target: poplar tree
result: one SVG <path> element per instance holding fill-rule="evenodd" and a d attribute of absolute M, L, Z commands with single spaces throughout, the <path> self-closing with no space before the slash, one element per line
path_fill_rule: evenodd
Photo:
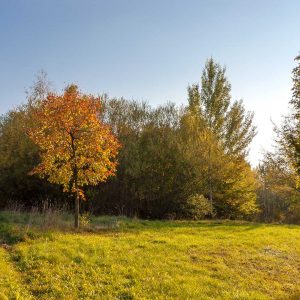
<path fill-rule="evenodd" d="M 242 156 L 244 157 L 248 154 L 247 149 L 256 134 L 256 128 L 253 124 L 254 113 L 246 111 L 242 100 L 232 102 L 231 93 L 231 85 L 226 76 L 226 69 L 222 67 L 211 58 L 207 62 L 203 71 L 201 79 L 201 87 L 197 84 L 188 87 L 188 98 L 190 111 L 199 114 L 202 120 L 206 121 L 206 126 L 213 132 L 218 140 L 223 146 L 226 152 L 231 155 Z"/>
<path fill-rule="evenodd" d="M 201 122 L 205 122 L 206 126 L 214 135 L 219 147 L 223 148 L 224 152 L 235 159 L 245 159 L 248 153 L 248 147 L 256 133 L 256 128 L 253 124 L 253 113 L 246 111 L 242 101 L 236 101 L 231 104 L 231 85 L 226 76 L 226 68 L 221 66 L 211 58 L 207 61 L 201 77 L 201 87 L 197 84 L 188 87 L 188 91 L 189 111 L 193 114 L 198 115 Z M 213 200 L 214 180 L 213 176 L 214 160 L 212 148 L 209 145 L 208 154 L 208 167 L 209 189 L 209 199 L 213 207 Z"/>

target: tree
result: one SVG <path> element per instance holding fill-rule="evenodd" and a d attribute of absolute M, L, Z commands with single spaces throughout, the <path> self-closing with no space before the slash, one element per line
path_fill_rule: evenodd
<path fill-rule="evenodd" d="M 289 102 L 291 110 L 289 114 L 285 117 L 281 126 L 275 126 L 274 129 L 276 136 L 276 145 L 274 151 L 266 153 L 264 158 L 257 171 L 260 184 L 258 191 L 259 204 L 262 208 L 263 216 L 264 220 L 271 221 L 269 220 L 299 221 L 300 217 L 300 193 L 299 189 L 300 183 L 300 56 L 294 58 L 298 64 L 292 71 L 292 78 L 293 82 L 292 93 L 292 98 Z"/>
<path fill-rule="evenodd" d="M 222 67 L 211 58 L 207 61 L 201 77 L 201 86 L 195 84 L 188 88 L 189 111 L 193 114 L 198 116 L 199 123 L 203 128 L 203 122 L 211 133 L 206 135 L 207 137 L 214 136 L 215 142 L 219 148 L 223 149 L 226 154 L 228 154 L 228 159 L 244 160 L 248 153 L 248 147 L 256 133 L 256 129 L 253 123 L 253 113 L 246 111 L 242 101 L 236 101 L 231 104 L 231 86 L 226 76 L 226 69 Z M 207 159 L 208 165 L 208 170 L 207 174 L 209 181 L 209 198 L 213 206 L 213 191 L 216 190 L 214 176 L 212 175 L 220 169 L 215 169 L 214 160 L 214 150 L 217 147 L 207 139 L 208 151 L 208 155 Z"/>
<path fill-rule="evenodd" d="M 264 222 L 277 221 L 299 222 L 300 218 L 300 192 L 297 186 L 297 178 L 298 176 L 294 168 L 291 168 L 286 156 L 282 156 L 280 152 L 277 151 L 272 153 L 270 152 L 265 153 L 264 158 L 257 168 L 257 172 L 259 183 L 257 192 L 258 194 L 258 203 L 261 209 L 261 217 Z"/>
<path fill-rule="evenodd" d="M 204 122 L 192 113 L 188 113 L 182 118 L 181 131 L 181 144 L 184 154 L 184 160 L 188 163 L 189 177 L 188 183 L 186 186 L 187 194 L 192 195 L 195 193 L 203 195 L 210 200 L 210 215 L 219 217 L 234 218 L 248 217 L 257 212 L 256 201 L 256 180 L 249 164 L 243 159 L 226 153 L 212 132 L 206 126 Z M 213 192 L 214 198 L 213 204 L 210 198 Z"/>
<path fill-rule="evenodd" d="M 35 81 L 34 81 L 32 86 L 28 89 L 26 89 L 27 98 L 29 107 L 38 105 L 42 100 L 46 99 L 47 95 L 52 92 L 52 84 L 48 77 L 47 73 L 42 69 L 43 70 L 38 71 L 35 76 Z"/>
<path fill-rule="evenodd" d="M 108 126 L 100 121 L 101 102 L 100 98 L 81 94 L 76 85 L 70 85 L 61 96 L 53 94 L 49 94 L 45 100 L 41 102 L 39 107 L 35 112 L 36 125 L 29 130 L 29 136 L 40 149 L 40 156 L 41 160 L 40 164 L 33 169 L 32 174 L 38 174 L 42 177 L 46 177 L 49 182 L 63 185 L 64 191 L 73 192 L 75 196 L 75 227 L 79 228 L 79 200 L 85 198 L 82 188 L 86 185 L 95 185 L 100 182 L 106 181 L 108 177 L 115 174 L 117 162 L 116 158 L 120 145 Z"/>
<path fill-rule="evenodd" d="M 300 56 L 298 56 L 294 59 L 299 63 L 293 70 L 292 75 L 293 84 L 292 91 L 292 98 L 289 103 L 291 107 L 291 113 L 285 119 L 281 128 L 276 129 L 277 136 L 277 140 L 279 147 L 280 152 L 288 158 L 296 172 L 300 176 Z M 300 180 L 298 183 L 300 184 Z"/>
<path fill-rule="evenodd" d="M 202 107 L 200 111 L 202 113 L 202 117 L 206 120 L 208 126 L 219 139 L 223 138 L 225 133 L 226 117 L 230 104 L 231 98 L 230 92 L 232 87 L 226 77 L 225 70 L 211 58 L 207 61 L 204 69 L 202 74 L 201 81 L 200 104 Z"/>
<path fill-rule="evenodd" d="M 27 91 L 27 103 L 21 105 L 9 111 L 0 117 L 0 207 L 20 205 L 25 208 L 34 207 L 32 206 L 41 208 L 47 201 L 50 206 L 60 200 L 61 196 L 57 187 L 49 183 L 38 178 L 27 176 L 29 171 L 38 163 L 38 148 L 30 139 L 26 133 L 27 131 L 34 123 L 32 112 L 37 108 L 39 102 L 46 98 L 46 93 L 50 92 L 50 85 L 45 72 L 41 71 L 36 74 L 36 77 L 31 87 Z"/>
<path fill-rule="evenodd" d="M 226 69 L 222 67 L 211 58 L 207 62 L 203 71 L 201 79 L 201 87 L 197 84 L 188 87 L 188 92 L 189 110 L 194 113 L 198 114 L 202 120 L 213 133 L 216 137 L 219 143 L 221 143 L 227 153 L 244 157 L 247 155 L 247 149 L 256 134 L 256 128 L 253 124 L 253 113 L 245 110 L 242 100 L 231 103 L 231 86 L 226 76 Z"/>

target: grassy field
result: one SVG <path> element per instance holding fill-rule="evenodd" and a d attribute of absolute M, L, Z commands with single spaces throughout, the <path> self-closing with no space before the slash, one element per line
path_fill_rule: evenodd
<path fill-rule="evenodd" d="M 145 221 L 132 219 L 105 217 L 92 218 L 86 228 L 76 232 L 71 229 L 72 221 L 71 216 L 63 215 L 47 215 L 1 212 L 0 220 L 0 299 L 300 299 L 300 226 L 268 225 L 238 222 L 213 222 Z"/>

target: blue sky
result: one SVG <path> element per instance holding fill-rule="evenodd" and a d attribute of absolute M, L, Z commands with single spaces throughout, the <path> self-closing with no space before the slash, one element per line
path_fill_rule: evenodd
<path fill-rule="evenodd" d="M 294 0 L 222 0 L 192 1 L 162 0 L 158 1 L 128 0 L 93 1 L 89 0 L 48 0 L 0 0 L 0 113 L 4 113 L 9 109 L 25 101 L 25 89 L 31 85 L 38 70 L 45 69 L 56 90 L 61 91 L 66 84 L 73 82 L 77 83 L 83 91 L 96 94 L 105 92 L 112 96 L 123 96 L 130 99 L 145 100 L 154 105 L 172 101 L 179 104 L 186 103 L 187 96 L 186 89 L 189 84 L 199 81 L 203 66 L 207 58 L 212 57 L 222 64 L 227 66 L 227 74 L 232 86 L 233 99 L 243 99 L 247 109 L 255 111 L 255 121 L 259 132 L 252 145 L 249 159 L 254 165 L 259 161 L 263 148 L 270 149 L 272 142 L 272 120 L 279 123 L 281 114 L 286 113 L 291 93 L 291 71 L 295 64 L 293 60 L 300 50 L 300 0 Z"/>

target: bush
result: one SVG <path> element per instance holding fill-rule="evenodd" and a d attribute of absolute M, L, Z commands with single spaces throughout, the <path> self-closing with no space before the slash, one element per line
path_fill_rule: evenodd
<path fill-rule="evenodd" d="M 85 212 L 87 213 L 85 213 L 81 215 L 80 216 L 80 225 L 85 228 L 89 226 L 90 222 L 90 217 L 89 213 Z"/>
<path fill-rule="evenodd" d="M 183 207 L 182 211 L 184 215 L 185 218 L 193 219 L 194 220 L 198 220 L 203 219 L 208 216 L 211 215 L 211 205 L 209 201 L 201 194 L 195 194 L 188 197 L 186 202 Z"/>

